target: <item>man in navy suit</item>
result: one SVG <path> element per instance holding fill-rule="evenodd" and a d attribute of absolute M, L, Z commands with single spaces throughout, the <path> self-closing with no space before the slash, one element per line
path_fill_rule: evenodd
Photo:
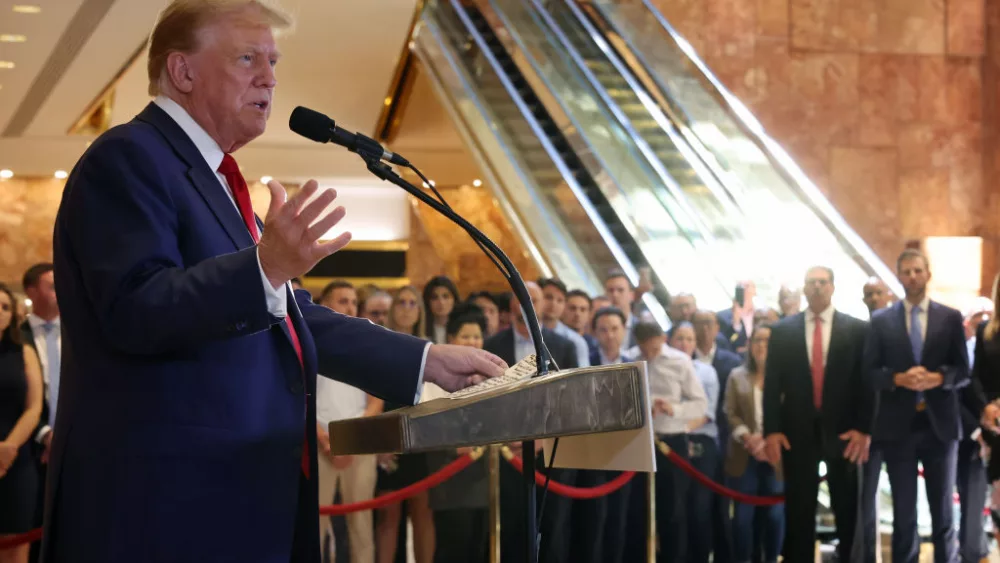
<path fill-rule="evenodd" d="M 501 503 L 501 529 L 516 531 L 501 534 L 503 563 L 522 562 L 525 549 L 523 534 L 518 532 L 524 528 L 524 517 L 527 510 L 524 501 L 521 474 L 505 463 L 501 465 L 500 487 Z M 559 563 L 570 561 L 569 556 L 571 546 L 569 528 L 571 524 L 573 502 L 567 498 L 548 494 L 542 521 L 538 524 L 542 539 L 539 549 L 539 559 Z M 510 300 L 513 325 L 484 341 L 484 349 L 495 354 L 511 365 L 534 353 L 535 349 L 522 308 L 515 297 Z M 548 329 L 541 327 L 542 337 L 558 369 L 576 368 L 577 359 L 576 350 L 571 342 Z M 535 310 L 541 307 L 544 298 L 542 289 L 534 282 L 527 282 L 526 286 Z M 553 469 L 552 478 L 558 482 L 571 483 L 576 479 L 576 470 L 566 469 Z"/>
<path fill-rule="evenodd" d="M 730 430 L 725 412 L 725 392 L 732 370 L 743 364 L 743 359 L 737 354 L 727 349 L 728 340 L 721 336 L 719 324 L 716 313 L 701 308 L 692 314 L 692 321 L 696 334 L 696 348 L 694 352 L 694 358 L 710 365 L 715 369 L 719 384 L 719 395 L 715 417 L 719 439 L 719 466 L 716 474 L 722 475 L 722 463 L 726 457 L 726 452 L 730 442 Z M 729 563 L 732 558 L 732 530 L 730 523 L 731 500 L 722 495 L 715 495 L 716 501 L 713 508 L 714 533 L 713 538 L 714 563 Z"/>
<path fill-rule="evenodd" d="M 917 464 L 922 462 L 928 502 L 930 507 L 935 558 L 937 562 L 957 562 L 957 546 L 952 510 L 958 441 L 960 437 L 959 390 L 970 382 L 962 314 L 958 311 L 930 300 L 926 290 L 931 275 L 927 259 L 919 250 L 907 249 L 897 259 L 897 274 L 905 290 L 905 300 L 874 313 L 865 348 L 864 364 L 868 381 L 878 393 L 878 411 L 873 431 L 873 448 L 877 448 L 884 459 L 892 488 L 893 516 L 892 554 L 894 563 L 916 563 L 919 551 L 917 531 Z"/>
<path fill-rule="evenodd" d="M 343 208 L 324 211 L 336 198 L 332 189 L 307 202 L 319 189 L 313 180 L 287 201 L 281 184 L 270 182 L 271 200 L 264 227 L 253 214 L 247 186 L 231 153 L 262 134 L 271 108 L 277 56 L 272 29 L 287 23 L 283 16 L 255 1 L 188 0 L 167 6 L 150 37 L 150 92 L 157 97 L 134 121 L 106 132 L 84 154 L 67 182 L 54 233 L 54 261 L 63 331 L 59 412 L 52 443 L 42 559 L 47 562 L 99 561 L 106 563 L 214 561 L 319 562 L 315 387 L 318 369 L 390 402 L 414 404 L 425 381 L 453 390 L 503 372 L 504 362 L 492 354 L 465 347 L 437 346 L 313 304 L 304 290 L 292 294 L 287 282 L 348 243 L 349 232 L 325 243 L 318 240 L 344 216 Z"/>

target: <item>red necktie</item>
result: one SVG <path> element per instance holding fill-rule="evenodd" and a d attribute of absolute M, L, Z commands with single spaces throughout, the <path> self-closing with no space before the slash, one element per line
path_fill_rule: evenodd
<path fill-rule="evenodd" d="M 821 410 L 824 378 L 823 341 L 822 320 L 819 316 L 814 316 L 814 325 L 811 364 L 814 405 L 817 411 Z"/>
<path fill-rule="evenodd" d="M 230 187 L 241 216 L 255 243 L 259 242 L 260 238 L 247 184 L 234 158 L 229 154 L 225 154 L 218 170 L 226 179 Z M 285 316 L 285 322 L 289 330 L 291 341 L 300 364 L 300 368 L 304 371 L 304 367 L 301 344 L 295 328 L 290 316 Z M 307 437 L 307 433 L 303 443 L 302 454 L 302 469 L 305 476 L 309 478 L 310 461 Z"/>

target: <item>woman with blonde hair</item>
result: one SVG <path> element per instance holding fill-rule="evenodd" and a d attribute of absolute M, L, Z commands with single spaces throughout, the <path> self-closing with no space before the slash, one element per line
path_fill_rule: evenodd
<path fill-rule="evenodd" d="M 983 403 L 981 422 L 984 431 L 982 435 L 983 441 L 991 452 L 1000 452 L 1000 394 L 1000 301 L 998 293 L 999 274 L 994 280 L 991 296 L 994 308 L 989 319 L 977 327 L 970 388 L 973 395 Z M 994 533 L 1000 542 L 1000 455 L 988 455 L 987 477 L 993 488 L 991 503 L 991 513 L 994 523 Z"/>
<path fill-rule="evenodd" d="M 378 495 L 404 488 L 428 476 L 429 472 L 426 454 L 405 454 L 397 456 L 391 455 L 379 456 L 379 464 L 377 490 Z M 421 293 L 414 286 L 405 286 L 396 291 L 385 326 L 391 330 L 425 339 L 425 311 Z M 405 505 L 412 525 L 415 563 L 432 563 L 435 551 L 435 534 L 433 513 L 430 506 L 429 493 L 425 491 L 407 499 Z M 404 503 L 396 503 L 377 510 L 376 520 L 376 563 L 391 563 L 397 560 L 397 549 L 406 545 L 406 529 L 402 509 Z M 384 410 L 388 411 L 403 406 L 387 404 Z"/>

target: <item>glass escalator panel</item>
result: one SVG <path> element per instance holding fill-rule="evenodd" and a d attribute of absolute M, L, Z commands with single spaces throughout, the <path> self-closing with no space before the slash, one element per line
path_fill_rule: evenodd
<path fill-rule="evenodd" d="M 731 303 L 729 293 L 736 281 L 733 264 L 741 258 L 731 252 L 742 239 L 739 221 L 726 219 L 721 206 L 710 196 L 703 199 L 710 209 L 692 205 L 689 190 L 699 189 L 688 168 L 666 169 L 655 151 L 670 149 L 652 144 L 637 134 L 631 122 L 616 115 L 600 84 L 594 84 L 580 68 L 580 62 L 561 39 L 558 31 L 537 4 L 516 0 L 491 0 L 484 9 L 488 22 L 505 37 L 505 45 L 533 88 L 551 94 L 541 99 L 579 154 L 587 155 L 583 162 L 598 181 L 602 192 L 621 221 L 638 242 L 645 260 L 670 292 L 687 290 L 697 292 L 704 306 L 723 308 Z"/>
<path fill-rule="evenodd" d="M 529 238 L 541 261 L 570 286 L 582 288 L 593 294 L 602 289 L 601 278 L 609 268 L 623 269 L 634 280 L 638 279 L 637 267 L 630 256 L 629 244 L 636 245 L 610 211 L 594 204 L 596 187 L 517 69 L 474 7 L 441 0 L 427 3 L 414 40 L 414 50 L 428 71 L 437 90 L 472 151 L 498 190 L 496 194 L 524 231 L 522 238 Z"/>
<path fill-rule="evenodd" d="M 747 228 L 761 248 L 781 255 L 782 259 L 770 273 L 777 279 L 799 281 L 805 268 L 819 261 L 835 269 L 838 281 L 846 287 L 860 287 L 868 276 L 879 276 L 899 295 L 903 292 L 892 272 L 851 228 L 778 143 L 768 136 L 749 110 L 726 89 L 649 0 L 559 0 L 586 14 L 583 23 L 592 39 L 606 51 L 617 52 L 643 82 L 692 149 L 720 181 L 746 219 Z M 867 313 L 860 301 L 846 291 L 834 296 L 836 307 L 864 318 Z"/>

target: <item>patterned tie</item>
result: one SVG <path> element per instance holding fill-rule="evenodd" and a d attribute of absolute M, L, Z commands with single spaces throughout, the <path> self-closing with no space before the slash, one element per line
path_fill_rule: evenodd
<path fill-rule="evenodd" d="M 822 318 L 817 315 L 813 315 L 814 325 L 811 364 L 814 406 L 818 412 L 821 408 L 822 404 L 823 385 L 825 368 L 823 357 L 823 339 Z"/>
<path fill-rule="evenodd" d="M 230 187 L 241 216 L 255 243 L 259 242 L 260 236 L 258 231 L 255 217 L 249 195 L 248 186 L 234 158 L 229 154 L 225 154 L 218 170 L 226 179 Z M 285 316 L 285 322 L 290 334 L 293 346 L 300 364 L 300 368 L 304 370 L 304 366 L 301 345 L 298 335 L 290 316 Z M 303 443 L 302 454 L 302 469 L 305 476 L 309 478 L 310 459 L 307 438 L 307 433 Z"/>
<path fill-rule="evenodd" d="M 910 325 L 909 338 L 914 359 L 916 365 L 920 365 L 922 358 L 923 339 L 922 332 L 922 327 L 919 314 L 923 311 L 919 305 L 915 305 L 911 308 L 910 317 Z M 925 401 L 923 392 L 917 392 L 917 411 L 925 409 Z"/>
<path fill-rule="evenodd" d="M 60 332 L 58 326 L 53 322 L 47 322 L 42 325 L 45 335 L 47 370 L 49 382 L 49 418 L 48 422 L 49 426 L 54 427 L 58 400 L 60 373 L 60 359 L 59 340 Z"/>

